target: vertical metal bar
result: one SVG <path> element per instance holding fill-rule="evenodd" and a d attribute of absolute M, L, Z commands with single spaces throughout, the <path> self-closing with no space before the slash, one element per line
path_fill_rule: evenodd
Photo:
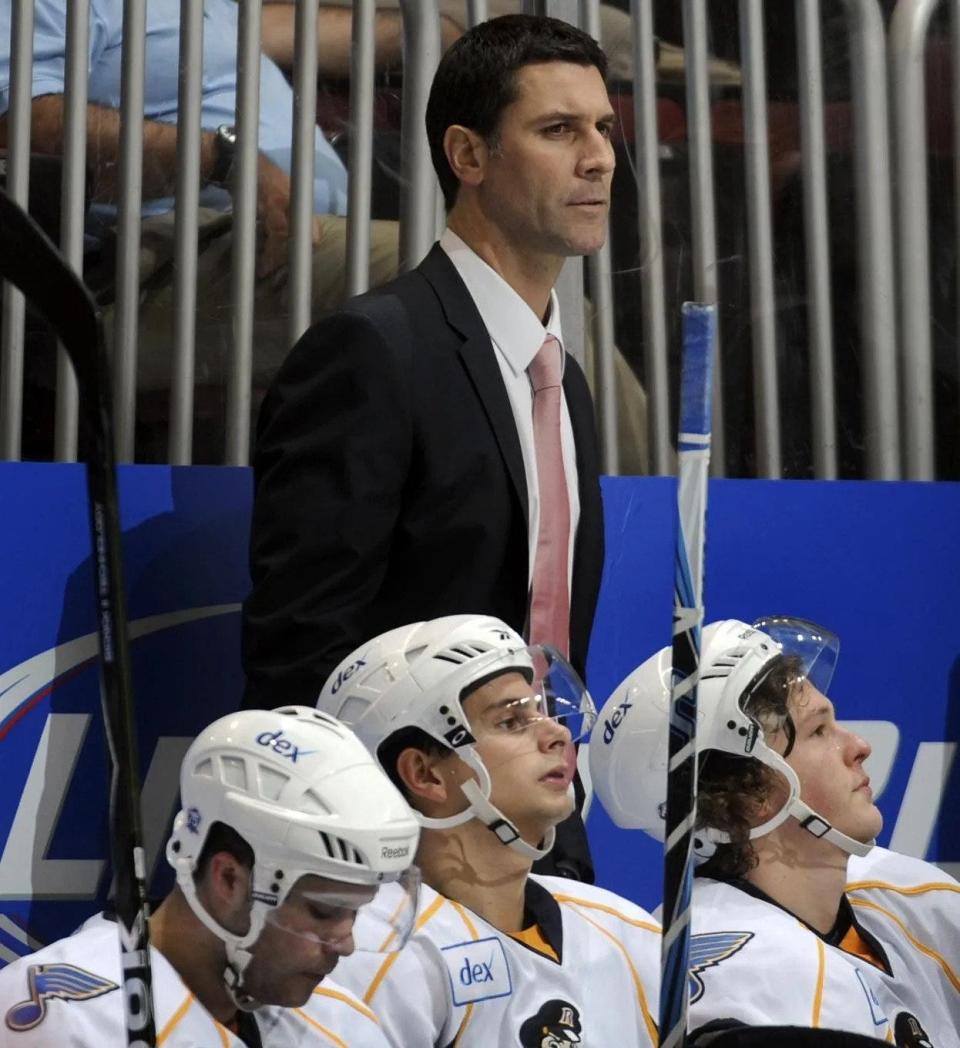
<path fill-rule="evenodd" d="M 233 193 L 233 258 L 232 281 L 233 350 L 229 364 L 227 380 L 227 409 L 226 464 L 247 465 L 249 458 L 251 396 L 253 352 L 254 294 L 256 272 L 256 233 L 260 70 L 260 30 L 261 0 L 247 0 L 240 4 L 238 33 L 237 148 Z"/>
<path fill-rule="evenodd" d="M 954 252 L 960 245 L 960 163 L 958 159 L 960 155 L 960 77 L 953 71 L 951 77 L 952 88 L 953 140 L 954 175 L 953 190 L 955 219 L 954 234 Z M 950 14 L 951 48 L 951 71 L 960 70 L 960 4 L 960 0 L 951 0 Z M 956 306 L 960 309 L 960 266 L 956 266 Z M 960 373 L 960 341 L 958 341 L 957 352 L 955 359 Z M 958 319 L 956 315 L 954 321 L 955 326 Z"/>
<path fill-rule="evenodd" d="M 139 288 L 139 262 L 142 200 L 144 71 L 146 7 L 141 0 L 124 0 L 121 70 L 120 189 L 119 194 L 116 275 L 117 285 L 113 363 L 116 456 L 119 463 L 134 461 Z"/>
<path fill-rule="evenodd" d="M 808 314 L 814 474 L 818 479 L 837 479 L 836 424 L 828 220 L 821 41 L 820 40 L 820 0 L 798 0 L 796 11 L 797 22 L 804 213 L 807 310 Z"/>
<path fill-rule="evenodd" d="M 439 62 L 441 41 L 437 0 L 400 0 L 403 30 L 404 69 L 401 126 L 402 174 L 400 208 L 400 269 L 406 271 L 417 265 L 427 253 L 434 239 L 437 184 L 425 131 L 424 118 L 431 82 Z"/>
<path fill-rule="evenodd" d="M 905 465 L 906 479 L 933 480 L 935 475 L 933 408 L 933 366 L 931 329 L 929 231 L 924 51 L 929 22 L 939 0 L 900 0 L 891 21 L 889 41 L 893 111 L 896 182 L 897 254 L 899 261 L 899 291 L 900 337 L 902 346 Z"/>
<path fill-rule="evenodd" d="M 773 268 L 773 247 L 770 190 L 769 145 L 766 106 L 766 81 L 762 0 L 739 0 L 745 136 L 744 144 L 753 363 L 756 450 L 758 474 L 768 478 L 778 478 L 781 473 L 781 455 L 778 393 Z"/>
<path fill-rule="evenodd" d="M 180 9 L 181 15 L 179 49 L 174 285 L 174 329 L 168 455 L 171 465 L 189 465 L 192 460 L 198 257 L 197 239 L 201 151 L 201 112 L 203 45 L 203 0 L 181 0 Z"/>
<path fill-rule="evenodd" d="M 669 389 L 662 240 L 662 209 L 659 164 L 659 144 L 656 97 L 656 44 L 653 29 L 653 0 L 632 0 L 633 50 L 635 75 L 633 99 L 637 178 L 638 228 L 641 257 L 640 275 L 650 458 L 650 468 L 654 474 L 665 475 L 672 471 L 670 432 Z"/>
<path fill-rule="evenodd" d="M 317 85 L 318 57 L 316 0 L 296 0 L 295 29 L 292 177 L 290 211 L 290 250 L 288 342 L 291 347 L 310 324 L 312 308 L 312 264 L 313 260 L 312 231 L 314 208 L 314 182 L 315 138 L 317 131 Z"/>
<path fill-rule="evenodd" d="M 843 0 L 850 28 L 851 56 L 851 86 L 854 114 L 860 302 L 860 320 L 865 392 L 864 417 L 868 477 L 876 479 L 898 479 L 901 473 L 899 408 L 897 394 L 896 318 L 894 280 L 886 56 L 882 16 L 875 0 Z"/>
<path fill-rule="evenodd" d="M 584 277 L 583 257 L 569 257 L 565 262 L 555 286 L 560 308 L 565 351 L 571 354 L 582 366 L 585 360 Z M 533 13 L 539 16 L 551 16 L 579 26 L 581 14 L 580 0 L 537 0 Z"/>
<path fill-rule="evenodd" d="M 12 12 L 10 50 L 10 102 L 8 112 L 8 149 L 7 192 L 13 201 L 26 209 L 29 195 L 29 157 L 30 153 L 34 16 L 32 0 L 17 0 Z M 0 387 L 2 394 L 0 429 L 0 458 L 11 460 L 20 459 L 23 402 L 25 311 L 25 301 L 22 293 L 4 282 L 2 300 L 2 359 L 0 363 Z"/>
<path fill-rule="evenodd" d="M 472 27 L 484 21 L 489 17 L 487 0 L 467 0 L 467 5 L 468 25 Z"/>
<path fill-rule="evenodd" d="M 953 137 L 954 178 L 953 185 L 955 218 L 954 237 L 954 252 L 960 245 L 960 160 L 960 84 L 960 76 L 953 72 L 951 76 L 952 90 Z M 960 70 L 960 0 L 951 0 L 950 16 L 951 36 L 951 71 Z M 956 266 L 956 302 L 960 310 L 960 266 Z M 960 374 L 960 343 L 958 341 L 956 361 Z M 954 325 L 958 319 L 955 315 Z"/>
<path fill-rule="evenodd" d="M 375 51 L 375 0 L 353 0 L 350 84 L 350 112 L 351 128 L 348 163 L 347 254 L 347 294 L 351 296 L 367 291 L 369 284 L 370 228 L 373 154 Z"/>
<path fill-rule="evenodd" d="M 607 236 L 601 250 L 586 259 L 594 310 L 594 397 L 597 409 L 602 471 L 608 475 L 619 475 L 618 402 L 616 384 L 614 314 L 610 237 L 608 224 Z M 585 31 L 596 40 L 600 37 L 599 0 L 582 0 L 580 7 L 580 22 Z"/>
<path fill-rule="evenodd" d="M 61 200 L 61 248 L 68 263 L 82 276 L 83 264 L 86 176 L 87 103 L 88 99 L 87 70 L 89 59 L 89 0 L 74 0 L 67 6 L 63 157 L 63 174 Z M 76 461 L 78 450 L 79 395 L 76 375 L 66 350 L 60 345 L 57 352 L 57 364 L 54 453 L 56 461 Z"/>
<path fill-rule="evenodd" d="M 707 50 L 707 28 L 705 0 L 683 0 L 683 16 L 689 151 L 690 155 L 690 192 L 693 248 L 693 275 L 694 297 L 699 302 L 709 304 L 718 302 L 714 187 Z M 718 326 L 717 345 L 714 366 L 713 431 L 711 469 L 712 475 L 722 475 L 725 470 L 724 409 L 722 394 L 722 334 Z"/>

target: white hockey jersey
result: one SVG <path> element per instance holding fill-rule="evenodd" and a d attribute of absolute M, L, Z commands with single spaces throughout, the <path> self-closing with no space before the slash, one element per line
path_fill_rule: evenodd
<path fill-rule="evenodd" d="M 876 847 L 865 858 L 851 857 L 848 866 L 847 894 L 859 921 L 883 946 L 897 982 L 897 994 L 908 1010 L 922 1017 L 925 1030 L 936 1048 L 957 1048 L 960 1044 L 960 884 L 940 869 L 924 861 Z"/>
<path fill-rule="evenodd" d="M 532 923 L 522 940 L 497 930 L 472 911 L 424 886 L 414 932 L 403 950 L 380 961 L 356 954 L 341 961 L 337 977 L 375 1010 L 390 1043 L 397 1048 L 493 1048 L 563 1048 L 576 1044 L 644 1048 L 658 1043 L 654 1016 L 659 994 L 660 927 L 643 909 L 603 889 L 555 877 L 530 877 L 525 906 Z"/>
<path fill-rule="evenodd" d="M 0 969 L 0 1047 L 5 1048 L 102 1048 L 127 1044 L 121 985 L 120 957 L 116 925 L 111 922 L 97 919 L 80 931 Z M 375 1014 L 345 990 L 327 980 L 315 991 L 308 1010 L 265 1007 L 254 1013 L 263 1048 L 290 1048 L 305 1044 L 325 1048 L 388 1048 Z M 165 1048 L 245 1048 L 245 1042 L 213 1018 L 188 989 L 165 957 L 151 946 L 152 981 L 157 1043 Z"/>
<path fill-rule="evenodd" d="M 732 1019 L 747 1025 L 786 1025 L 843 1030 L 893 1043 L 893 1030 L 877 968 L 828 944 L 796 918 L 773 903 L 730 884 L 700 877 L 694 883 L 689 985 L 690 996 L 689 1027 L 691 1034 L 714 1021 Z"/>

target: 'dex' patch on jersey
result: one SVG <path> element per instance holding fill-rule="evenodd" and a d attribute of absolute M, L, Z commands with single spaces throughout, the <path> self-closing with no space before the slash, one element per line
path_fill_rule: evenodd
<path fill-rule="evenodd" d="M 442 948 L 442 953 L 447 969 L 451 985 L 454 1005 L 460 1006 L 488 999 L 506 996 L 512 994 L 512 984 L 507 957 L 501 942 L 497 937 L 492 936 L 487 938 L 459 943 Z"/>
<path fill-rule="evenodd" d="M 6 1012 L 5 1024 L 11 1031 L 20 1032 L 32 1029 L 40 1024 L 46 1016 L 47 1000 L 60 999 L 68 1001 L 90 999 L 119 988 L 117 984 L 98 975 L 67 963 L 52 963 L 32 965 L 27 969 L 28 999 L 14 1005 Z"/>
<path fill-rule="evenodd" d="M 705 987 L 700 975 L 705 969 L 716 966 L 742 949 L 753 936 L 754 932 L 739 931 L 735 932 L 712 932 L 691 936 L 689 960 L 689 1003 L 694 1003 L 704 994 Z"/>

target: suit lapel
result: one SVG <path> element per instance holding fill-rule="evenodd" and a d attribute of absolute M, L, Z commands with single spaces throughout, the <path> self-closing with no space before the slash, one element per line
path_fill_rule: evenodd
<path fill-rule="evenodd" d="M 513 413 L 489 334 L 469 293 L 443 249 L 436 244 L 418 268 L 437 293 L 447 321 L 463 338 L 459 354 L 485 411 L 525 517 L 528 513 L 527 486 L 522 454 Z"/>

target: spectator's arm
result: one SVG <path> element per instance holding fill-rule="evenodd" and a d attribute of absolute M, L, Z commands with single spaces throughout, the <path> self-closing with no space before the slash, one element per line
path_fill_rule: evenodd
<path fill-rule="evenodd" d="M 257 265 L 258 276 L 265 276 L 285 263 L 289 230 L 290 183 L 287 174 L 261 153 L 258 158 L 257 207 L 262 232 Z M 90 103 L 87 108 L 87 161 L 92 173 L 92 200 L 103 203 L 116 203 L 119 198 L 120 170 L 120 114 L 118 110 Z M 143 199 L 153 199 L 172 196 L 175 188 L 177 149 L 177 125 L 143 120 Z M 63 149 L 64 95 L 44 95 L 32 99 L 31 151 L 60 156 Z M 207 182 L 214 168 L 216 157 L 215 133 L 204 130 L 201 134 L 201 182 Z M 0 148 L 6 147 L 7 119 L 5 114 L 0 117 Z M 315 243 L 319 236 L 319 222 L 315 218 L 311 234 Z"/>
<path fill-rule="evenodd" d="M 352 27 L 352 12 L 349 8 L 331 7 L 320 5 L 317 14 L 318 62 L 321 75 L 342 79 L 349 77 Z M 262 50 L 280 66 L 288 69 L 293 67 L 295 47 L 294 40 L 295 6 L 290 0 L 263 0 L 261 20 L 262 34 Z M 375 18 L 375 51 L 377 68 L 400 66 L 402 58 L 402 23 L 399 11 L 377 11 Z M 444 50 L 461 35 L 463 28 L 444 15 L 441 19 L 442 46 Z"/>
<path fill-rule="evenodd" d="M 120 148 L 120 114 L 118 110 L 90 103 L 87 108 L 87 159 L 93 175 L 93 199 L 100 202 L 116 202 L 119 194 Z M 177 126 L 144 119 L 143 126 L 143 195 L 145 199 L 172 195 L 175 181 L 177 146 Z M 33 98 L 31 110 L 31 151 L 51 155 L 62 155 L 64 131 L 64 95 L 50 94 Z M 203 132 L 201 149 L 201 174 L 205 179 L 213 169 L 215 157 L 214 133 Z M 5 113 L 0 119 L 0 146 L 5 147 L 7 138 L 7 118 Z"/>

